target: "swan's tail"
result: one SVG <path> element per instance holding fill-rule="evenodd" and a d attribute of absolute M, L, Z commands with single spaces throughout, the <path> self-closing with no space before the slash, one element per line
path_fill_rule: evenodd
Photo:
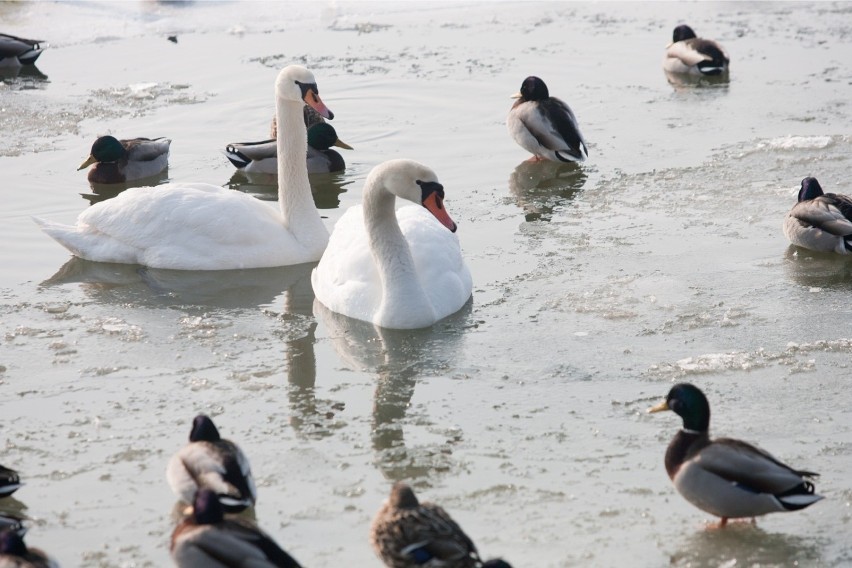
<path fill-rule="evenodd" d="M 82 256 L 80 253 L 80 243 L 78 243 L 79 233 L 74 226 L 65 225 L 42 218 L 33 216 L 33 221 L 48 235 L 77 256 Z"/>

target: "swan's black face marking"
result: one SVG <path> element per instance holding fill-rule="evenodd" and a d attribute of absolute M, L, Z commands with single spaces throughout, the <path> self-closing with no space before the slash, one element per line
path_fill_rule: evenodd
<path fill-rule="evenodd" d="M 302 94 L 302 98 L 305 99 L 308 95 L 308 93 L 312 91 L 313 93 L 318 94 L 318 87 L 316 83 L 303 83 L 295 79 L 294 83 L 299 86 Z"/>
<path fill-rule="evenodd" d="M 300 88 L 303 101 L 315 110 L 322 116 L 330 120 L 334 118 L 334 114 L 326 108 L 319 98 L 318 87 L 316 83 L 303 83 L 295 79 L 294 82 Z"/>
<path fill-rule="evenodd" d="M 443 186 L 439 183 L 426 181 L 416 180 L 417 185 L 421 186 L 421 202 L 425 202 L 428 197 L 433 193 L 436 193 L 440 199 L 437 201 L 439 208 L 442 208 L 442 201 L 445 195 Z"/>

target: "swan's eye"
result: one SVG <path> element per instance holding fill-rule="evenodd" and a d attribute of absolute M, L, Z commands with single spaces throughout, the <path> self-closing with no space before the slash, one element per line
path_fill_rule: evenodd
<path fill-rule="evenodd" d="M 430 194 L 435 193 L 442 199 L 444 198 L 444 188 L 440 183 L 428 181 L 416 180 L 416 184 L 421 187 L 422 196 L 421 201 L 425 201 Z"/>
<path fill-rule="evenodd" d="M 318 87 L 316 83 L 303 83 L 295 79 L 294 82 L 300 88 L 302 97 L 304 100 L 311 91 L 316 94 L 318 94 Z"/>

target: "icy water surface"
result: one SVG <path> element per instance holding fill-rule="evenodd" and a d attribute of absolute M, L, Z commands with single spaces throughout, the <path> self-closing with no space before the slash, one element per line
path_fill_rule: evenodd
<path fill-rule="evenodd" d="M 0 84 L 0 174 L 3 203 L 0 228 L 0 463 L 21 470 L 27 485 L 0 506 L 33 518 L 28 542 L 48 549 L 66 566 L 166 566 L 175 500 L 165 481 L 165 462 L 186 440 L 192 416 L 206 411 L 249 455 L 259 486 L 257 521 L 306 566 L 380 566 L 367 543 L 368 526 L 393 480 L 407 478 L 424 498 L 443 503 L 488 556 L 502 555 L 516 566 L 845 566 L 851 564 L 852 397 L 850 390 L 852 260 L 789 248 L 779 228 L 802 177 L 815 175 L 827 191 L 851 193 L 852 8 L 846 3 L 487 3 L 26 2 L 0 4 L 0 31 L 51 41 L 34 72 L 4 75 Z M 463 311 L 425 331 L 393 332 L 338 317 L 313 304 L 309 266 L 227 272 L 180 272 L 80 261 L 38 230 L 30 215 L 71 223 L 95 193 L 77 168 L 97 135 L 172 137 L 170 168 L 161 181 L 206 181 L 274 200 L 270 179 L 237 176 L 221 152 L 227 142 L 265 138 L 273 110 L 272 85 L 278 69 L 294 61 L 312 68 L 341 138 L 353 146 L 345 173 L 311 177 L 328 228 L 359 196 L 367 172 L 384 159 L 410 156 L 439 173 L 475 283 L 472 301 Z M 773 515 L 720 531 L 705 529 L 710 517 L 677 496 L 663 469 L 664 448 L 681 424 L 675 415 L 646 415 L 675 381 L 698 383 L 711 400 L 714 433 L 752 440 L 793 466 L 821 472 L 817 488 L 827 499 L 802 512 Z M 504 128 L 510 97 L 530 73 L 538 75 L 574 109 L 591 150 L 582 166 L 529 163 Z M 733 59 L 730 82 L 684 83 L 665 77 L 660 64 L 673 27 L 682 21 L 724 44 Z"/>

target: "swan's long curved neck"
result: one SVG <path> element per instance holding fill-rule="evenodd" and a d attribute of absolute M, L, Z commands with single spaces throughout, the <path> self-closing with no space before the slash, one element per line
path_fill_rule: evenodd
<path fill-rule="evenodd" d="M 378 187 L 365 188 L 363 200 L 364 223 L 369 237 L 370 247 L 382 281 L 383 292 L 382 311 L 398 310 L 403 309 L 409 313 L 414 310 L 433 310 L 419 280 L 410 247 L 404 236 L 397 220 L 395 208 L 395 196 L 379 185 Z"/>
<path fill-rule="evenodd" d="M 307 135 L 303 117 L 303 103 L 299 102 L 280 100 L 276 94 L 277 108 L 277 125 L 278 199 L 284 226 L 298 239 L 303 235 L 315 235 L 317 231 L 326 231 L 316 210 L 311 191 L 306 166 L 307 144 Z"/>

